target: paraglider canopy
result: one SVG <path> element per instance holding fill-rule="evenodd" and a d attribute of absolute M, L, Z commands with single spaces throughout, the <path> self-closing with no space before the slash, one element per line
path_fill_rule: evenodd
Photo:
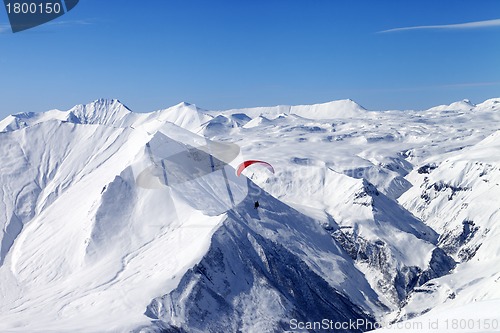
<path fill-rule="evenodd" d="M 250 166 L 254 164 L 258 164 L 264 166 L 270 171 L 274 174 L 274 168 L 268 163 L 264 161 L 256 160 L 248 160 L 243 162 L 238 166 L 236 173 L 238 177 L 239 176 L 240 176 L 243 170 Z"/>

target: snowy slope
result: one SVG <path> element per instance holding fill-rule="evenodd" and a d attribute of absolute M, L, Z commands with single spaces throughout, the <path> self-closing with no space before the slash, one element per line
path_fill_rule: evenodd
<path fill-rule="evenodd" d="M 244 114 L 252 118 L 260 116 L 275 118 L 281 115 L 296 115 L 304 118 L 313 119 L 326 119 L 341 118 L 360 117 L 364 116 L 367 110 L 355 102 L 349 99 L 345 100 L 338 100 L 320 104 L 306 105 L 296 105 L 292 106 L 284 105 L 280 105 L 273 107 L 260 107 L 244 109 L 237 109 L 221 111 L 211 111 L 214 113 L 230 114 L 232 115 L 236 113 Z"/>
<path fill-rule="evenodd" d="M 201 262 L 194 267 L 184 276 L 176 290 L 152 301 L 146 314 L 154 319 L 161 319 L 154 325 L 161 328 L 189 327 L 191 332 L 217 332 L 223 327 L 231 331 L 244 331 L 266 332 L 286 330 L 289 319 L 296 318 L 303 320 L 321 320 L 322 316 L 344 321 L 353 318 L 372 320 L 366 314 L 367 310 L 381 305 L 372 303 L 377 299 L 364 277 L 355 267 L 339 246 L 315 221 L 302 215 L 264 193 L 256 193 L 249 196 L 233 210 L 229 211 L 223 225 L 214 235 L 210 249 Z M 262 204 L 257 212 L 253 207 L 253 200 L 257 195 Z"/>
<path fill-rule="evenodd" d="M 358 319 L 388 323 L 430 312 L 478 309 L 470 303 L 499 299 L 498 235 L 500 170 L 499 166 L 500 98 L 477 104 L 463 101 L 422 111 L 368 111 L 349 99 L 308 106 L 283 106 L 208 112 L 186 103 L 150 113 L 134 113 L 116 100 L 99 100 L 64 111 L 17 114 L 0 121 L 0 152 L 5 157 L 0 167 L 0 281 L 0 331 L 114 332 L 207 331 L 279 332 L 288 329 L 291 318 L 307 321 L 328 318 L 338 321 Z M 242 160 L 256 158 L 273 163 L 276 174 L 252 166 L 237 178 L 234 169 Z M 252 205 L 257 199 L 261 205 L 256 211 Z"/>
<path fill-rule="evenodd" d="M 420 332 L 424 333 L 447 332 L 453 333 L 500 332 L 500 313 L 498 310 L 500 307 L 500 299 L 486 301 L 474 302 L 460 306 L 456 306 L 443 310 L 430 311 L 422 316 L 411 320 L 385 325 L 380 329 L 373 331 L 374 333 L 401 332 Z"/>
<path fill-rule="evenodd" d="M 500 207 L 496 192 L 496 157 L 500 155 L 495 132 L 500 129 L 500 99 L 491 99 L 475 105 L 469 101 L 462 101 L 424 111 L 392 111 L 373 113 L 365 112 L 365 119 L 347 121 L 341 117 L 327 117 L 321 121 L 301 120 L 286 113 L 278 118 L 269 118 L 269 111 L 262 110 L 239 132 L 232 131 L 231 138 L 243 146 L 242 153 L 252 158 L 261 158 L 272 163 L 278 171 L 273 177 L 256 171 L 248 173 L 258 184 L 277 197 L 305 213 L 322 221 L 358 262 L 359 269 L 369 276 L 373 287 L 384 298 L 391 294 L 388 281 L 396 281 L 392 288 L 402 288 L 409 280 L 397 279 L 398 272 L 411 271 L 416 267 L 442 270 L 439 274 L 432 275 L 428 286 L 425 279 L 414 285 L 416 292 L 403 293 L 394 315 L 401 318 L 421 313 L 445 301 L 460 306 L 476 299 L 492 299 L 500 297 L 494 290 L 499 290 L 490 282 L 495 280 L 500 269 L 494 262 L 498 262 L 499 247 L 494 243 L 497 237 L 491 224 L 498 224 Z M 402 216 L 406 216 L 432 228 L 437 238 L 429 242 L 440 247 L 434 265 L 425 260 L 432 251 L 432 245 L 420 236 L 415 239 L 419 245 L 400 238 L 402 234 L 397 228 Z M 457 267 L 452 274 L 436 279 L 454 267 L 452 258 L 458 262 L 474 254 L 480 244 L 485 247 L 484 254 L 492 259 L 487 266 L 476 266 L 471 262 Z M 451 302 L 448 297 L 448 280 L 455 282 L 452 298 L 459 289 L 464 297 L 462 301 Z M 416 265 L 404 265 L 406 259 L 408 263 L 417 259 L 424 260 Z M 384 251 L 378 251 L 377 240 L 385 247 Z M 426 197 L 436 198 L 426 207 Z M 476 270 L 481 271 L 488 267 L 478 280 Z M 472 260 L 482 261 L 479 251 Z M 432 170 L 437 162 L 444 162 L 437 170 Z M 335 181 L 328 181 L 328 174 L 335 175 Z M 377 258 L 383 258 L 384 265 L 377 265 Z M 426 186 L 422 182 L 426 176 L 430 179 Z M 446 281 L 441 288 L 436 286 L 441 280 Z M 380 225 L 377 220 L 393 222 Z M 379 227 L 393 228 L 392 233 Z M 362 190 L 372 185 L 376 190 Z M 363 245 L 370 236 L 373 242 Z M 217 135 L 216 139 L 225 139 L 225 135 Z M 389 240 L 396 235 L 401 241 Z M 393 269 L 396 262 L 402 269 Z M 384 272 L 391 272 L 385 280 Z M 335 223 L 341 227 L 335 232 Z M 356 185 L 356 179 L 364 180 Z M 456 199 L 452 194 L 457 189 Z M 431 174 L 424 174 L 430 168 Z M 279 141 L 279 150 L 275 145 Z"/>
<path fill-rule="evenodd" d="M 473 110 L 476 106 L 470 100 L 466 99 L 465 99 L 461 101 L 454 102 L 448 105 L 442 105 L 430 108 L 428 111 L 469 111 Z"/>
<path fill-rule="evenodd" d="M 212 234 L 223 223 L 240 229 L 240 216 L 249 206 L 253 210 L 253 201 L 250 197 L 233 211 L 239 216 L 231 219 L 226 211 L 245 198 L 248 185 L 244 177 L 236 178 L 234 169 L 215 162 L 216 171 L 203 173 L 203 167 L 210 168 L 208 154 L 194 148 L 196 137 L 169 122 L 155 134 L 133 129 L 63 122 L 52 120 L 22 129 L 3 133 L 2 150 L 12 163 L 2 166 L 3 202 L 13 204 L 3 208 L 7 213 L 2 240 L 2 264 L 0 274 L 7 283 L 2 285 L 1 331 L 29 331 L 33 330 L 82 332 L 123 331 L 144 325 L 151 319 L 143 314 L 151 300 L 174 289 L 188 269 L 200 261 L 210 247 Z M 278 242 L 291 243 L 280 251 L 290 251 L 289 257 L 281 265 L 302 265 L 303 277 L 311 277 L 311 285 L 321 283 L 344 305 L 345 313 L 356 318 L 370 318 L 370 313 L 377 308 L 377 296 L 365 281 L 366 294 L 357 293 L 357 288 L 364 278 L 336 243 L 316 222 L 296 213 L 283 217 L 276 209 L 288 214 L 288 206 L 275 201 L 266 220 L 272 226 L 256 228 L 252 235 L 263 242 L 261 250 L 276 253 L 274 248 Z M 151 159 L 158 159 L 167 164 L 168 185 L 157 189 L 143 188 L 136 183 L 137 175 L 151 164 Z M 298 300 L 311 297 L 310 291 L 306 290 L 296 300 L 285 293 L 281 302 L 288 304 L 290 316 L 299 312 L 307 320 L 307 304 Z M 271 280 L 271 284 L 255 289 L 255 297 L 267 297 L 281 282 Z M 277 329 L 281 323 L 277 313 L 275 320 L 268 323 L 268 327 Z M 307 240 L 320 248 L 299 250 Z M 333 311 L 332 304 L 326 302 L 317 312 Z M 238 290 L 240 282 L 237 278 L 233 287 L 236 297 L 243 297 Z M 290 235 L 275 239 L 280 227 Z M 236 261 L 232 265 L 247 269 L 245 262 Z M 321 277 L 332 271 L 339 271 L 325 280 Z M 184 138 L 183 144 L 167 136 Z M 298 230 L 292 233 L 287 231 L 293 224 Z M 64 150 L 59 149 L 61 142 L 68 142 Z M 251 304 L 242 300 L 241 309 Z M 197 327 L 187 318 L 188 327 Z M 226 256 L 234 250 L 228 245 Z M 358 276 L 355 280 L 348 280 L 346 276 Z M 224 181 L 229 180 L 230 193 Z M 288 238 L 293 236 L 297 241 L 289 242 Z M 347 295 L 355 299 L 355 306 Z M 282 293 L 280 286 L 275 292 Z"/>
<path fill-rule="evenodd" d="M 496 132 L 474 146 L 459 152 L 446 155 L 426 164 L 431 167 L 412 173 L 409 178 L 416 185 L 400 198 L 401 202 L 417 215 L 421 217 L 440 234 L 439 242 L 441 247 L 458 261 L 463 262 L 452 275 L 441 278 L 424 288 L 425 292 L 415 294 L 404 308 L 402 314 L 411 317 L 432 307 L 437 306 L 452 297 L 454 304 L 464 304 L 483 299 L 500 298 L 500 289 L 497 285 L 500 275 L 500 266 L 499 261 L 500 249 L 498 245 L 500 214 L 498 199 L 500 195 L 500 155 L 496 153 L 500 150 L 500 130 Z"/>

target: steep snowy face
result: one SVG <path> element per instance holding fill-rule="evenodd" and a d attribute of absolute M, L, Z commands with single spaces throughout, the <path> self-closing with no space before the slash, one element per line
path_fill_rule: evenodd
<path fill-rule="evenodd" d="M 405 317 L 412 317 L 435 307 L 440 308 L 451 302 L 461 305 L 478 300 L 500 297 L 498 285 L 500 267 L 499 262 L 500 248 L 498 244 L 500 213 L 498 199 L 500 195 L 500 161 L 498 152 L 500 148 L 500 132 L 498 131 L 472 147 L 437 158 L 411 173 L 408 179 L 416 185 L 400 198 L 401 203 L 416 215 L 422 218 L 440 234 L 439 243 L 440 247 L 462 264 L 458 266 L 453 274 L 428 283 L 410 298 L 402 313 Z"/>
<path fill-rule="evenodd" d="M 381 294 L 389 307 L 397 308 L 413 288 L 427 281 L 430 275 L 434 277 L 448 273 L 454 266 L 454 261 L 443 252 L 436 247 L 438 236 L 436 232 L 403 208 L 395 201 L 382 193 L 372 184 L 365 179 L 357 179 L 321 166 L 303 165 L 299 168 L 280 171 L 274 177 L 287 179 L 286 186 L 280 182 L 273 182 L 265 185 L 270 192 L 303 212 L 321 220 L 325 229 L 338 241 L 369 279 L 372 287 Z M 438 260 L 442 261 L 442 265 L 434 265 Z"/>
<path fill-rule="evenodd" d="M 380 294 L 385 296 L 391 306 L 397 307 L 415 287 L 421 285 L 431 278 L 441 276 L 448 273 L 455 265 L 454 261 L 436 246 L 438 236 L 434 231 L 391 199 L 378 191 L 374 186 L 365 180 L 352 179 L 344 175 L 333 173 L 326 179 L 324 197 L 329 200 L 326 212 L 339 224 L 340 228 L 332 232 L 332 236 L 339 241 L 370 279 L 371 284 Z"/>
<path fill-rule="evenodd" d="M 487 234 L 495 231 L 500 218 L 497 199 L 500 194 L 500 159 L 497 153 L 500 148 L 500 132 L 499 130 L 482 141 L 470 148 L 444 156 L 429 162 L 411 173 L 408 178 L 415 186 L 407 192 L 400 198 L 400 202 L 417 216 L 423 219 L 441 235 L 439 240 L 442 247 L 459 261 L 467 261 L 473 258 L 485 240 L 491 239 Z M 484 257 L 476 259 L 486 259 L 499 252 L 489 247 Z"/>
<path fill-rule="evenodd" d="M 71 322 L 89 320 L 88 332 L 94 324 L 99 326 L 97 314 L 78 310 L 88 300 L 100 301 L 103 307 L 98 312 L 108 309 L 111 317 L 116 310 L 109 302 L 122 294 L 119 289 L 113 290 L 113 278 L 122 268 L 122 261 L 133 248 L 124 248 L 121 254 L 115 248 L 138 236 L 132 228 L 128 229 L 129 204 L 135 200 L 133 189 L 127 181 L 127 165 L 147 139 L 147 135 L 130 130 L 90 125 L 78 125 L 50 121 L 17 131 L 1 134 L 0 149 L 10 159 L 1 165 L 2 184 L 0 188 L 2 195 L 2 264 L 0 268 L 2 283 L 1 294 L 2 332 L 17 326 L 20 331 L 40 329 L 48 331 L 58 331 L 72 327 Z"/>
<path fill-rule="evenodd" d="M 152 328 L 172 330 L 188 327 L 191 332 L 204 332 L 225 330 L 234 331 L 248 331 L 279 332 L 290 329 L 290 321 L 294 319 L 302 321 L 321 321 L 324 317 L 343 322 L 353 318 L 370 322 L 374 319 L 368 314 L 372 309 L 383 308 L 362 274 L 357 270 L 338 244 L 313 220 L 291 209 L 249 183 L 255 192 L 250 193 L 246 200 L 229 212 L 223 223 L 214 235 L 209 250 L 202 260 L 187 273 L 174 291 L 152 301 L 145 313 L 154 320 Z M 253 207 L 254 198 L 259 198 L 261 205 L 257 211 Z"/>
<path fill-rule="evenodd" d="M 109 160 L 115 160 L 126 157 L 127 149 L 134 146 L 134 140 L 140 142 L 141 138 L 145 137 L 127 130 L 108 127 L 88 126 L 78 126 L 73 124 L 54 121 L 48 121 L 34 126 L 16 131 L 1 133 L 0 150 L 5 159 L 1 166 L 0 180 L 1 184 L 0 192 L 3 199 L 0 203 L 3 212 L 2 223 L 2 245 L 0 255 L 0 262 L 4 261 L 7 254 L 26 223 L 37 217 L 57 200 L 59 195 L 86 177 L 94 173 L 97 167 Z M 103 181 L 110 180 L 121 171 L 119 165 L 111 165 L 107 171 L 103 174 Z M 103 140 L 96 140 L 96 138 L 107 138 Z"/>

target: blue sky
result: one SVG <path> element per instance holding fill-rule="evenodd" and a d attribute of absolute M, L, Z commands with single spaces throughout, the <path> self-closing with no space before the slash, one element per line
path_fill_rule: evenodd
<path fill-rule="evenodd" d="M 308 104 L 350 98 L 369 109 L 422 109 L 467 98 L 476 103 L 500 95 L 500 0 L 387 1 L 283 0 L 224 1 L 158 0 L 125 1 L 82 0 L 73 10 L 49 24 L 14 34 L 9 31 L 6 11 L 0 7 L 0 119 L 11 113 L 48 110 L 54 108 L 65 109 L 100 98 L 117 98 L 137 112 L 152 111 L 185 101 L 207 109 L 218 109 L 285 104 Z M 470 25 L 459 25 L 470 22 L 484 22 Z M 408 27 L 421 28 L 393 30 Z"/>

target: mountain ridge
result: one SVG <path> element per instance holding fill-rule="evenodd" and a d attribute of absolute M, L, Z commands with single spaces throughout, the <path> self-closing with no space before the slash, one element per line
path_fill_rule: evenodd
<path fill-rule="evenodd" d="M 325 120 L 337 118 L 364 117 L 373 112 L 366 109 L 351 99 L 335 100 L 323 103 L 304 105 L 280 105 L 276 106 L 232 109 L 216 111 L 202 109 L 193 104 L 182 102 L 167 108 L 145 113 L 135 113 L 118 99 L 107 99 L 101 98 L 86 104 L 79 104 L 65 111 L 55 109 L 43 112 L 26 112 L 10 115 L 0 121 L 0 132 L 14 130 L 40 122 L 52 119 L 77 123 L 111 124 L 122 127 L 127 126 L 133 126 L 155 117 L 165 120 L 171 120 L 175 118 L 179 118 L 179 114 L 171 115 L 176 110 L 190 110 L 194 111 L 207 121 L 207 116 L 213 118 L 220 114 L 229 115 L 240 113 L 249 116 L 252 120 L 259 116 L 275 118 L 282 114 L 286 114 L 300 116 L 308 119 Z M 494 109 L 500 109 L 500 98 L 492 98 L 478 104 L 474 104 L 466 99 L 449 104 L 436 106 L 420 112 L 460 111 L 469 111 L 477 109 L 489 110 Z M 377 113 L 390 111 L 375 111 Z"/>

